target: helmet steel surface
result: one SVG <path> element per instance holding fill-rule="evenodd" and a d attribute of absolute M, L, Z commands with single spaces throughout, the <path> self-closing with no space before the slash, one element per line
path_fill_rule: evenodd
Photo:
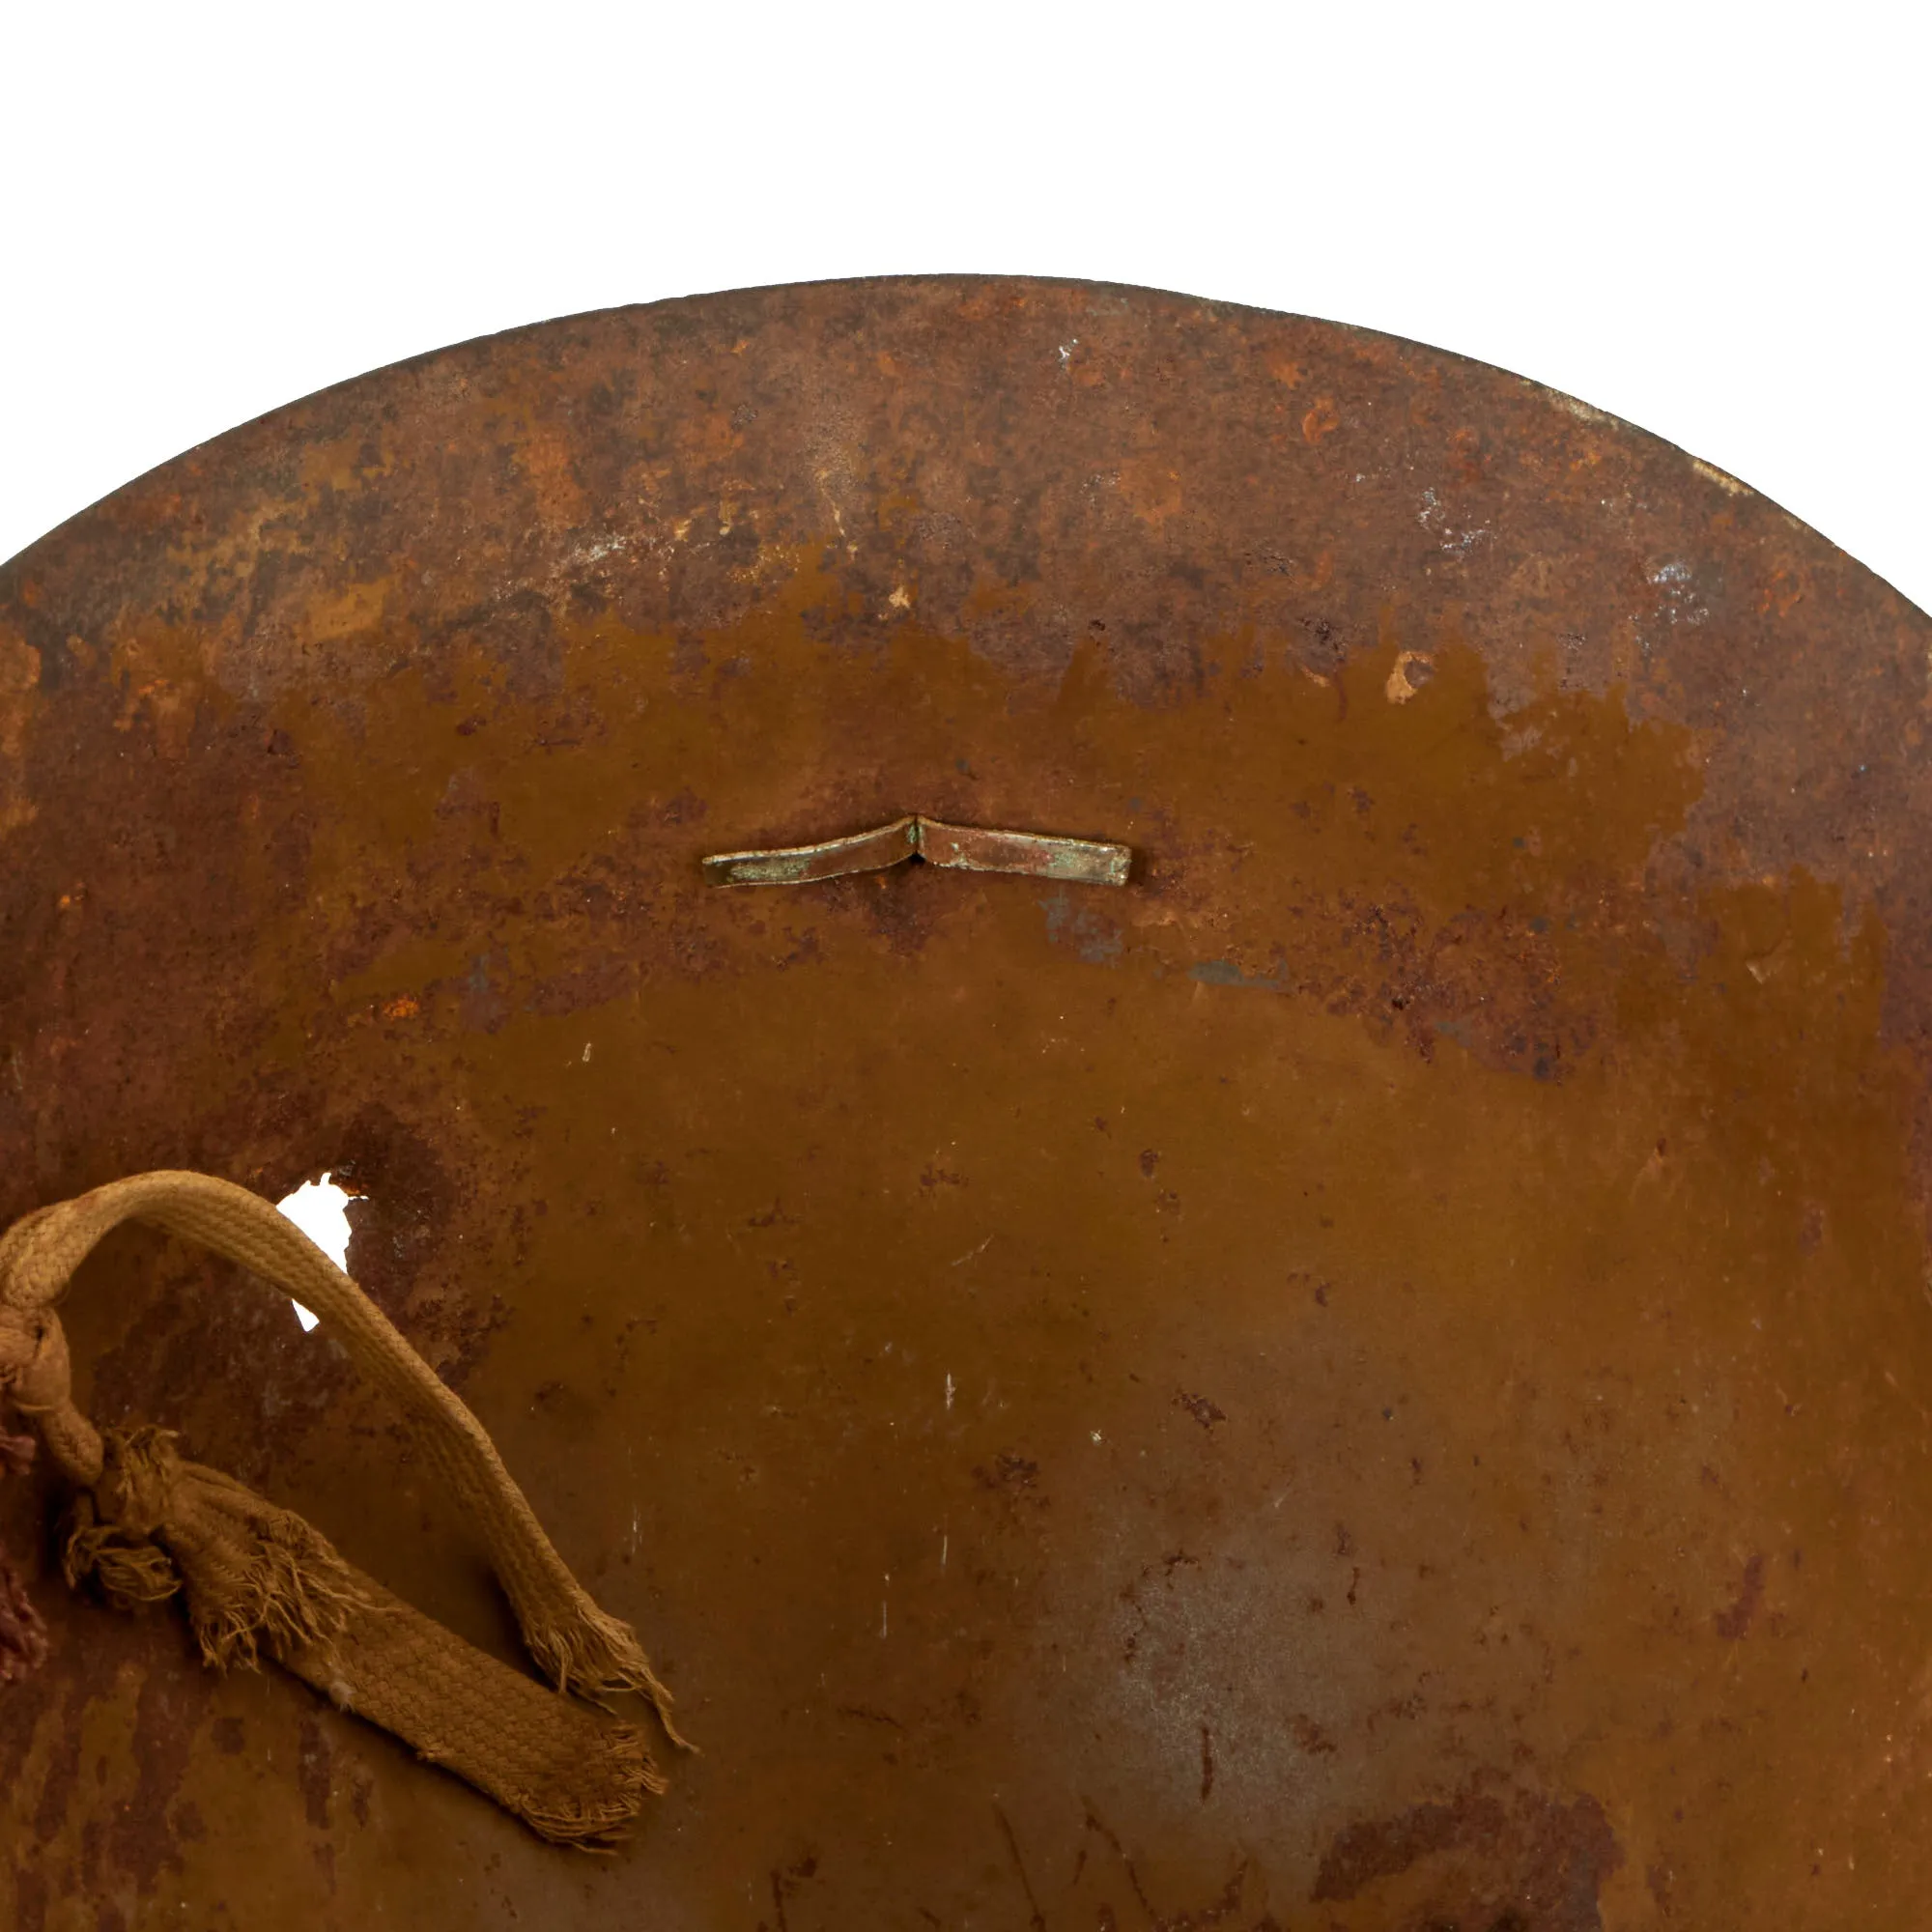
<path fill-rule="evenodd" d="M 0 570 L 0 1215 L 151 1167 L 203 1167 L 275 1196 L 327 1168 L 360 1188 L 349 1266 L 483 1419 L 571 1566 L 649 1644 L 696 1746 L 616 1858 L 564 1854 L 283 1675 L 208 1672 L 169 1609 L 129 1617 L 35 1577 L 53 1657 L 0 1699 L 0 1918 L 18 1927 L 305 1926 L 1373 1928 L 1909 1923 L 1932 1881 L 1924 1105 L 1932 955 L 1924 739 L 1932 622 L 1856 563 L 1735 480 L 1628 426 L 1494 368 L 1336 325 L 1093 284 L 944 278 L 769 289 L 571 319 L 437 353 L 275 412 L 135 481 Z M 327 1342 L 207 1259 L 130 1230 L 89 1262 L 66 1310 L 96 1416 L 168 1422 L 190 1451 L 308 1516 L 349 1557 L 471 1640 L 515 1658 L 505 1614 L 396 1422 Z M 742 892 L 706 883 L 703 856 L 833 839 L 915 815 L 1131 845 L 1121 890 L 920 866 Z M 0 1484 L 9 1540 L 43 1553 L 54 1498 L 43 1480 Z"/>

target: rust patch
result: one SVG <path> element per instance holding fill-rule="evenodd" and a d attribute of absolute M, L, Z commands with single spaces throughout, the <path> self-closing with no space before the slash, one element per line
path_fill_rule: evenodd
<path fill-rule="evenodd" d="M 635 1855 L 562 1878 L 351 1721 L 324 1713 L 334 1797 L 300 1776 L 302 1706 L 261 1680 L 205 1678 L 167 1619 L 108 1619 L 32 1577 L 54 1645 L 48 1672 L 0 1700 L 0 1829 L 38 1852 L 0 1911 L 271 1922 L 296 1893 L 322 1925 L 441 1921 L 459 1881 L 479 1912 L 558 1926 L 728 1919 L 758 1872 L 791 1931 L 1005 1910 L 1115 1927 L 1301 1924 L 1309 1906 L 1362 1932 L 1530 1914 L 1565 1929 L 1667 1899 L 1681 1921 L 1911 1919 L 1932 1881 L 1932 1718 L 1907 1705 L 1876 1756 L 1869 1716 L 1922 1670 L 1932 1373 L 1923 1293 L 1932 948 L 1925 618 L 1815 536 L 1652 439 L 1491 369 L 1326 324 L 1089 286 L 947 280 L 764 292 L 575 320 L 449 351 L 283 411 L 130 486 L 0 573 L 0 1216 L 142 1167 L 199 1166 L 278 1195 L 327 1165 L 359 1185 L 351 1264 L 483 1416 L 570 1557 L 690 1686 L 707 1748 Z M 69 1304 L 97 1411 L 166 1420 L 473 1642 L 507 1647 L 502 1611 L 379 1405 L 234 1276 L 133 1236 L 95 1257 Z M 1136 876 L 1106 895 L 924 872 L 708 895 L 702 852 L 884 822 L 911 800 L 958 824 L 1065 826 L 1132 842 Z M 29 1475 L 0 1496 L 23 1550 L 55 1500 Z M 987 1794 L 1013 1823 L 1037 1904 L 1023 1904 Z M 1765 1833 L 1802 1795 L 1805 1834 Z"/>
<path fill-rule="evenodd" d="M 1727 1641 L 1740 1641 L 1747 1634 L 1760 1607 L 1764 1593 L 1765 1559 L 1762 1554 L 1753 1554 L 1747 1562 L 1737 1597 L 1730 1606 L 1718 1614 L 1715 1620 L 1719 1634 Z"/>
<path fill-rule="evenodd" d="M 1209 1399 L 1204 1396 L 1189 1394 L 1183 1391 L 1177 1393 L 1174 1399 L 1176 1406 L 1187 1411 L 1205 1430 L 1226 1420 L 1225 1413 Z"/>
<path fill-rule="evenodd" d="M 1470 1790 L 1446 1803 L 1424 1804 L 1383 1820 L 1350 1826 L 1337 1834 L 1323 1855 L 1310 1897 L 1317 1903 L 1348 1904 L 1397 1880 L 1409 1880 L 1399 1923 L 1416 1928 L 1469 1924 L 1491 1932 L 1602 1932 L 1601 1888 L 1622 1863 L 1622 1855 L 1599 1803 L 1586 1795 L 1564 1802 L 1519 1794 L 1511 1798 Z M 1380 1926 L 1398 1922 L 1378 1917 Z"/>

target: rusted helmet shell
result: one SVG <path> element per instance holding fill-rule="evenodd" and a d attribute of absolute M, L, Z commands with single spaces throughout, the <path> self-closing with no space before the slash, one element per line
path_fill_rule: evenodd
<path fill-rule="evenodd" d="M 482 1416 L 572 1565 L 646 1639 L 700 1748 L 614 1861 L 563 1855 L 286 1677 L 205 1671 L 171 1611 L 127 1617 L 38 1578 L 54 1656 L 0 1700 L 1 1918 L 19 1927 L 462 1926 L 1511 1928 L 1913 1922 L 1928 1885 L 1928 1343 L 1924 1207 L 1927 617 L 1771 502 L 1670 446 L 1511 375 L 1339 326 L 1089 284 L 943 279 L 783 288 L 572 319 L 439 353 L 279 412 L 132 483 L 0 571 L 0 1213 L 153 1166 L 208 1168 L 275 1195 L 327 1167 L 363 1190 L 350 1265 Z M 97 1416 L 171 1424 L 194 1453 L 307 1514 L 360 1566 L 478 1643 L 517 1655 L 502 1610 L 398 1424 L 323 1340 L 233 1271 L 129 1232 L 88 1264 L 67 1312 Z M 1130 844 L 1123 889 L 938 868 L 721 891 L 703 855 L 842 836 L 913 814 Z M 0 1528 L 40 1549 L 52 1493 L 7 1482 Z"/>

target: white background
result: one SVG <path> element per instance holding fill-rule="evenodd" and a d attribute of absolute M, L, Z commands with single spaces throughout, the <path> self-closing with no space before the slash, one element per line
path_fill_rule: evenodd
<path fill-rule="evenodd" d="M 899 271 L 995 270 L 1143 283 L 1366 324 L 1509 366 L 1659 432 L 1772 496 L 1923 604 L 1932 607 L 1932 387 L 1926 321 L 1932 31 L 1923 0 L 1887 5 L 1543 5 L 1100 6 L 57 6 L 0 0 L 0 557 L 178 450 L 315 388 L 437 345 L 560 313 L 747 284 Z"/>

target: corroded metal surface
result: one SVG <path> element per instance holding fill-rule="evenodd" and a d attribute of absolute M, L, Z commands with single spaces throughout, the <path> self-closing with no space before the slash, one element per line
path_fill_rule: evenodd
<path fill-rule="evenodd" d="M 1518 1928 L 1913 1923 L 1932 1875 L 1925 1083 L 1932 958 L 1924 740 L 1932 623 L 1776 507 L 1670 447 L 1493 369 L 1333 326 L 1088 285 L 927 280 L 757 292 L 570 321 L 445 352 L 280 412 L 135 483 L 0 571 L 0 1214 L 149 1166 L 202 1167 L 277 1192 L 327 1165 L 363 1186 L 351 1265 L 480 1413 L 571 1563 L 659 1656 L 702 1747 L 621 1859 L 567 1859 L 285 1680 L 200 1670 L 176 1625 L 71 1602 L 43 1575 L 54 1661 L 0 1701 L 7 1921 L 23 1927 L 426 1926 Z M 173 1419 L 192 1451 L 308 1514 L 354 1559 L 472 1639 L 514 1654 L 472 1550 L 329 1348 L 194 1257 L 129 1234 L 91 1262 L 70 1307 L 96 1414 Z M 1084 828 L 1135 848 L 1123 893 L 902 868 L 765 894 L 710 891 L 699 857 L 887 821 L 910 800 L 957 823 Z M 49 1499 L 9 1481 L 0 1510 L 18 1536 Z"/>

